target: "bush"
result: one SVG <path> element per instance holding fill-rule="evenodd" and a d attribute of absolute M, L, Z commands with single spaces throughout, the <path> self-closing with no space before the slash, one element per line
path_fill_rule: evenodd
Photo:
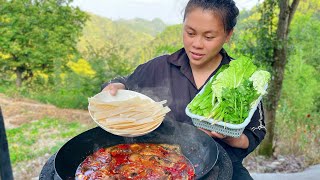
<path fill-rule="evenodd" d="M 279 105 L 277 115 L 277 123 L 276 128 L 277 136 L 280 142 L 286 142 L 286 144 L 279 145 L 284 153 L 305 154 L 309 160 L 316 161 L 320 161 L 320 155 L 316 153 L 319 145 L 320 127 L 320 121 L 319 123 L 320 115 L 316 104 L 319 99 L 316 98 L 320 96 L 317 86 L 319 83 L 317 77 L 314 75 L 317 73 L 314 67 L 305 63 L 303 59 L 297 54 L 291 57 L 286 69 L 281 99 Z"/>

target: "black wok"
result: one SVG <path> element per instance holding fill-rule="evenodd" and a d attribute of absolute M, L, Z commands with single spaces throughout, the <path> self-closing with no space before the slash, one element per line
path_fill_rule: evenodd
<path fill-rule="evenodd" d="M 165 120 L 159 128 L 149 134 L 139 137 L 129 138 L 113 135 L 98 127 L 86 131 L 70 140 L 58 151 L 54 162 L 56 174 L 62 179 L 74 179 L 76 170 L 80 163 L 89 155 L 101 148 L 112 146 L 123 143 L 133 143 L 137 142 L 146 143 L 159 143 L 176 144 L 180 145 L 183 153 L 191 162 L 195 167 L 196 179 L 200 179 L 212 169 L 218 158 L 218 148 L 214 140 L 206 134 L 195 127 L 191 125 Z"/>

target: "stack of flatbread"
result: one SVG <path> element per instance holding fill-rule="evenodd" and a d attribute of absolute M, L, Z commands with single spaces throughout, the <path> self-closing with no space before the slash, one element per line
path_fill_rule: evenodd
<path fill-rule="evenodd" d="M 113 96 L 107 91 L 103 91 L 93 97 L 89 98 L 89 104 L 88 109 L 90 114 L 92 118 L 100 127 L 109 132 L 113 134 L 122 136 L 131 137 L 140 136 L 148 133 L 154 130 L 159 127 L 163 120 L 165 116 L 171 110 L 166 106 L 163 105 L 167 102 L 166 101 L 156 102 L 150 98 L 142 94 L 133 91 L 125 90 L 118 90 L 117 95 Z"/>

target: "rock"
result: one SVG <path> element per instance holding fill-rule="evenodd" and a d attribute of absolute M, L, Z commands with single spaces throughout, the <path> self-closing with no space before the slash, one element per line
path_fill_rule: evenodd
<path fill-rule="evenodd" d="M 282 173 L 280 172 L 287 173 L 291 173 L 303 171 L 306 167 L 307 166 L 305 161 L 303 157 L 296 157 L 292 155 L 287 156 L 279 155 L 278 156 L 271 158 L 266 158 L 262 156 L 251 156 L 247 157 L 244 161 L 244 166 L 250 171 L 248 172 L 261 173 L 272 173 L 277 172 Z"/>

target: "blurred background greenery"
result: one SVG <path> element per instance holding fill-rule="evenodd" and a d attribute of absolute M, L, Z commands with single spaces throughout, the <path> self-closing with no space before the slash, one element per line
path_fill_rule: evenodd
<path fill-rule="evenodd" d="M 44 3 L 31 3 L 25 0 L 17 1 L 0 0 L 0 92 L 10 97 L 18 96 L 32 99 L 62 108 L 87 109 L 87 99 L 100 91 L 100 85 L 116 77 L 128 75 L 140 64 L 160 55 L 174 52 L 182 47 L 181 30 L 182 24 L 168 25 L 158 18 L 151 21 L 137 18 L 130 20 L 113 20 L 82 11 L 71 6 L 69 1 L 57 1 L 49 0 Z M 288 52 L 281 95 L 277 110 L 274 148 L 278 148 L 281 154 L 305 155 L 310 164 L 320 163 L 320 156 L 318 152 L 320 141 L 320 93 L 319 89 L 320 55 L 319 47 L 320 37 L 320 1 L 314 0 L 306 1 L 302 0 L 291 23 L 288 44 Z M 231 56 L 235 58 L 244 55 L 251 57 L 258 66 L 268 69 L 268 64 L 274 36 L 265 37 L 275 33 L 276 16 L 270 20 L 271 25 L 263 27 L 266 23 L 261 23 L 264 17 L 262 5 L 248 10 L 242 10 L 231 42 L 225 47 Z M 18 129 L 9 129 L 8 136 L 10 141 L 21 141 L 21 146 L 27 143 L 31 145 L 35 142 L 27 142 L 21 137 L 21 128 L 32 132 L 29 136 L 31 141 L 35 141 L 34 137 L 39 133 L 37 127 L 43 128 L 48 119 L 43 122 L 23 126 Z M 60 138 L 71 137 L 87 128 L 73 124 L 63 123 L 64 128 L 69 129 L 66 136 L 59 134 Z M 17 157 L 21 156 L 15 151 L 15 147 L 11 147 L 13 163 L 24 160 Z M 49 152 L 53 152 L 58 149 L 54 144 L 51 148 L 46 147 Z M 279 9 L 274 9 L 272 13 L 277 13 Z M 72 126 L 79 131 L 74 132 Z M 56 119 L 53 124 L 50 128 L 55 126 Z"/>

